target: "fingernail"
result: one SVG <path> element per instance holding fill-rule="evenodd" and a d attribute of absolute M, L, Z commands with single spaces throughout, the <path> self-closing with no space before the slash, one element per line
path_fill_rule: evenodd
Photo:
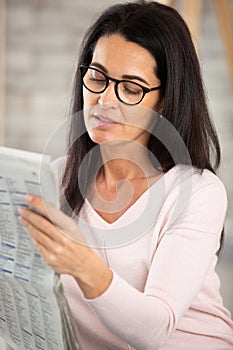
<path fill-rule="evenodd" d="M 24 210 L 24 209 L 20 207 L 19 209 L 18 207 L 18 211 L 20 215 L 23 214 Z"/>
<path fill-rule="evenodd" d="M 31 195 L 26 195 L 25 198 L 27 202 L 32 202 L 34 197 Z"/>

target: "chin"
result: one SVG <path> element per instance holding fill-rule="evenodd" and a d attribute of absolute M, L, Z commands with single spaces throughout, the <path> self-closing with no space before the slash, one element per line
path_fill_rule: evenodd
<path fill-rule="evenodd" d="M 89 136 L 93 142 L 98 143 L 96 144 L 101 144 L 106 142 L 117 141 L 115 140 L 120 140 L 121 138 L 115 134 L 112 133 L 108 131 L 108 132 L 100 130 L 94 129 L 93 128 L 90 132 L 88 131 Z"/>

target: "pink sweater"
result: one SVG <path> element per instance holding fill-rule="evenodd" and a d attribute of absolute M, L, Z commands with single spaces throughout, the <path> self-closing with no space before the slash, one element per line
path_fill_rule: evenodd
<path fill-rule="evenodd" d="M 62 279 L 66 295 L 79 330 L 84 350 L 124 350 L 128 349 L 147 350 L 233 350 L 233 323 L 229 312 L 223 305 L 219 290 L 220 282 L 215 270 L 217 259 L 216 252 L 219 246 L 219 240 L 227 208 L 227 200 L 223 183 L 213 174 L 206 169 L 201 176 L 193 167 L 175 166 L 137 200 L 118 220 L 111 224 L 103 220 L 86 199 L 77 220 L 88 242 L 113 271 L 114 277 L 110 286 L 100 297 L 90 300 L 86 299 L 71 276 L 63 275 Z"/>

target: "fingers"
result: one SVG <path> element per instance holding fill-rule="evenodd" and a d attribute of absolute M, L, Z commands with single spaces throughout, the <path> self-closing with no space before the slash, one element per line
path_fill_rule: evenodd
<path fill-rule="evenodd" d="M 30 205 L 38 210 L 47 217 L 54 224 L 61 228 L 63 231 L 68 232 L 72 232 L 76 227 L 76 225 L 72 219 L 60 210 L 50 203 L 44 201 L 40 198 L 35 196 L 26 196 L 26 200 Z"/>
<path fill-rule="evenodd" d="M 32 211 L 25 209 L 21 209 L 20 213 L 25 213 L 21 215 L 28 221 L 32 220 L 32 224 L 36 227 L 41 229 L 52 238 L 56 234 L 54 230 L 54 226 L 60 229 L 61 234 L 62 234 L 79 243 L 83 245 L 87 245 L 82 233 L 76 224 L 75 221 L 65 214 L 60 210 L 50 203 L 44 201 L 40 198 L 35 196 L 27 195 L 26 200 L 29 205 L 37 210 L 43 214 L 48 220 L 44 219 L 42 216 L 37 214 Z"/>
<path fill-rule="evenodd" d="M 61 240 L 61 237 L 63 233 L 58 231 L 58 229 L 49 221 L 45 218 L 31 210 L 24 208 L 20 208 L 19 210 L 21 218 L 24 220 L 23 225 L 27 227 L 30 231 L 30 233 L 32 229 L 37 230 L 42 232 L 52 240 L 54 240 L 56 236 L 56 240 Z"/>
<path fill-rule="evenodd" d="M 25 228 L 29 231 L 31 238 L 37 250 L 40 254 L 46 263 L 51 267 L 58 273 L 65 271 L 66 273 L 67 266 L 63 266 L 61 262 L 64 255 L 63 250 L 64 252 L 67 245 L 67 238 L 63 235 L 62 237 L 65 242 L 59 241 L 54 241 L 43 232 L 38 229 L 25 219 L 21 218 L 21 222 Z"/>
<path fill-rule="evenodd" d="M 30 222 L 26 220 L 27 219 L 21 217 L 21 223 L 22 223 L 24 227 L 26 227 L 30 234 L 32 240 L 34 244 L 38 247 L 38 246 L 42 246 L 47 247 L 51 249 L 53 245 L 53 242 L 51 238 L 45 234 L 40 230 L 36 227 Z"/>
<path fill-rule="evenodd" d="M 27 203 L 34 208 L 38 210 L 44 215 L 52 222 L 61 228 L 65 230 L 71 229 L 73 226 L 73 220 L 62 212 L 57 208 L 55 206 L 48 202 L 43 201 L 41 198 L 35 196 L 27 195 L 26 198 Z"/>

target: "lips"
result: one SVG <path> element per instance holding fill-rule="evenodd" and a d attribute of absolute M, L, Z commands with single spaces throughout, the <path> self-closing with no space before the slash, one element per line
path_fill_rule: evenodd
<path fill-rule="evenodd" d="M 114 121 L 110 118 L 100 115 L 97 115 L 94 117 L 101 121 L 105 123 L 112 123 L 116 124 L 118 123 Z"/>
<path fill-rule="evenodd" d="M 98 115 L 94 115 L 95 121 L 98 126 L 107 127 L 108 127 L 119 124 L 119 123 L 110 118 L 109 117 L 97 114 Z"/>

